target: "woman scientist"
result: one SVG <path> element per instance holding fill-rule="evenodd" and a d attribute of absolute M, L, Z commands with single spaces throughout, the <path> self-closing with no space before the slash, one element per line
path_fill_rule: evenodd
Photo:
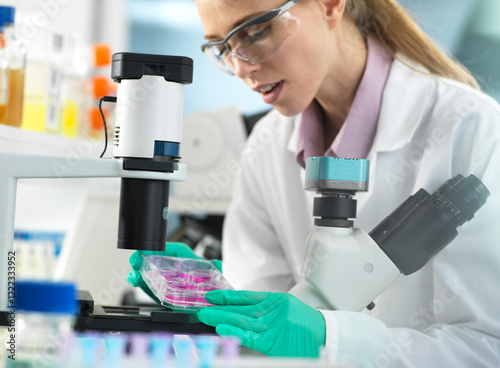
<path fill-rule="evenodd" d="M 269 355 L 292 356 L 318 356 L 321 350 L 331 362 L 367 367 L 409 366 L 434 367 L 500 367 L 500 248 L 498 244 L 500 232 L 500 108 L 494 101 L 480 92 L 473 77 L 458 64 L 439 51 L 394 0 L 243 0 L 195 0 L 201 18 L 207 41 L 201 48 L 222 69 L 239 77 L 274 108 L 255 127 L 245 148 L 231 206 L 227 214 L 223 238 L 224 274 L 234 288 L 247 291 L 215 291 L 207 294 L 207 300 L 219 306 L 202 309 L 198 314 L 201 321 L 215 327 L 218 334 L 240 336 L 244 345 Z M 409 196 L 422 187 L 433 191 L 442 183 L 457 174 L 477 176 L 491 192 L 488 201 L 471 222 L 463 226 L 458 237 L 421 270 L 407 277 L 401 277 L 375 300 L 376 307 L 371 311 L 357 312 L 314 310 L 286 292 L 296 283 L 304 259 L 307 235 L 312 231 L 312 194 L 304 191 L 304 162 L 310 156 L 368 158 L 371 167 L 370 192 L 359 195 L 357 226 L 369 231 Z M 144 285 L 134 271 L 128 279 L 135 285 Z"/>

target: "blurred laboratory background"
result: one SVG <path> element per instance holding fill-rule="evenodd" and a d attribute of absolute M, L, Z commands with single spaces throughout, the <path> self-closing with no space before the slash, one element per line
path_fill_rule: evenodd
<path fill-rule="evenodd" d="M 0 124 L 0 151 L 65 156 L 68 164 L 55 170 L 68 171 L 84 157 L 98 157 L 103 149 L 104 132 L 97 102 L 103 95 L 113 95 L 116 87 L 110 78 L 110 54 L 121 51 L 188 56 L 194 60 L 193 83 L 184 88 L 184 111 L 185 119 L 181 155 L 188 168 L 188 181 L 173 186 L 170 200 L 169 239 L 187 243 L 208 258 L 221 258 L 220 243 L 222 221 L 230 198 L 239 154 L 253 125 L 269 107 L 240 80 L 218 71 L 200 50 L 203 32 L 193 0 L 5 0 L 0 4 L 16 7 L 14 27 L 26 58 L 23 117 L 18 124 Z M 37 179 L 19 181 L 16 214 L 16 248 L 28 260 L 18 268 L 19 275 L 29 278 L 63 278 L 76 280 L 80 288 L 90 290 L 99 304 L 133 303 L 125 278 L 129 270 L 128 259 L 130 252 L 116 249 L 119 179 Z M 399 0 L 442 49 L 453 55 L 471 70 L 485 92 L 500 102 L 500 0 Z M 105 114 L 111 126 L 113 121 L 112 106 L 105 106 Z"/>

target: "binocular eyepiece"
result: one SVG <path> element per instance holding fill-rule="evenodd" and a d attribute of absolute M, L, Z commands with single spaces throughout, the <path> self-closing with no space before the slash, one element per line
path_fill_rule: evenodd
<path fill-rule="evenodd" d="M 439 252 L 457 236 L 457 228 L 472 219 L 474 215 L 485 203 L 490 194 L 487 188 L 474 174 L 464 178 L 462 175 L 457 175 L 443 184 L 431 195 L 423 189 L 411 196 L 390 215 L 375 228 L 369 234 L 373 239 L 400 270 L 403 274 L 408 275 L 420 269 L 435 255 Z"/>

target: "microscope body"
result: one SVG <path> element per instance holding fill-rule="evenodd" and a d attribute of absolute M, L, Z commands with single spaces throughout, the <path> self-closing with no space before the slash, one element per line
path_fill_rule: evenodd
<path fill-rule="evenodd" d="M 193 63 L 191 59 L 184 57 L 127 53 L 118 53 L 113 55 L 111 77 L 118 83 L 116 117 L 113 144 L 113 157 L 124 159 L 124 169 L 137 171 L 173 173 L 178 165 L 180 142 L 182 141 L 183 95 L 184 84 L 192 83 Z M 165 251 L 170 181 L 164 180 L 123 178 L 121 182 L 118 234 L 118 248 L 161 251 Z"/>
<path fill-rule="evenodd" d="M 327 157 L 312 157 L 306 161 L 306 190 L 315 190 L 321 196 L 314 199 L 313 215 L 315 219 L 314 227 L 307 241 L 307 248 L 300 280 L 289 292 L 313 308 L 322 309 L 357 311 L 375 308 L 373 300 L 397 279 L 400 274 L 408 275 L 419 270 L 458 235 L 457 228 L 473 218 L 475 213 L 485 204 L 489 192 L 482 182 L 472 174 L 465 178 L 459 174 L 444 183 L 431 195 L 422 188 L 411 196 L 380 223 L 369 233 L 354 227 L 352 219 L 356 217 L 356 201 L 352 198 L 356 191 L 368 191 L 368 160 L 355 160 Z"/>
<path fill-rule="evenodd" d="M 332 227 L 315 225 L 307 241 L 307 249 L 302 271 L 301 280 L 290 292 L 307 304 L 317 309 L 359 311 L 369 306 L 378 295 L 399 276 L 400 272 L 387 256 L 366 232 L 361 229 L 352 227 Z"/>
<path fill-rule="evenodd" d="M 368 160 L 352 160 L 327 157 L 313 157 L 307 160 L 305 189 L 317 191 L 321 196 L 314 199 L 313 214 L 315 218 L 313 229 L 307 240 L 307 248 L 300 281 L 289 292 L 316 309 L 327 309 L 360 311 L 369 306 L 375 297 L 397 278 L 400 272 L 394 264 L 366 232 L 353 226 L 353 221 L 348 219 L 356 217 L 356 201 L 353 197 L 356 191 L 368 191 L 369 164 Z"/>

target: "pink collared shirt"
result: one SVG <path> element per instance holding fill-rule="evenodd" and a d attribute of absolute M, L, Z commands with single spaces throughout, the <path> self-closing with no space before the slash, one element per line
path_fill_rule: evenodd
<path fill-rule="evenodd" d="M 317 156 L 331 156 L 347 158 L 366 158 L 372 146 L 377 127 L 383 92 L 389 74 L 393 59 L 386 49 L 377 41 L 372 38 L 367 38 L 367 61 L 364 73 L 348 115 L 341 129 L 335 138 L 330 147 L 325 148 L 322 115 L 318 105 L 314 100 L 301 115 L 299 124 L 296 159 L 303 168 L 307 158 Z"/>

